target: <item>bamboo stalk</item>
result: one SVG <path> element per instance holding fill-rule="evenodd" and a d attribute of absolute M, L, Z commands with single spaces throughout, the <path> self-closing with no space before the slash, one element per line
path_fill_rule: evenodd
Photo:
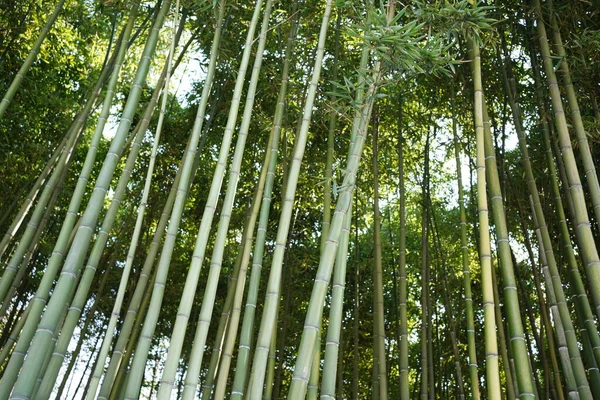
<path fill-rule="evenodd" d="M 32 65 L 37 58 L 42 44 L 54 24 L 64 5 L 65 0 L 59 0 L 50 16 L 41 31 L 23 64 L 13 79 L 7 91 L 0 102 L 0 120 L 1 120 L 11 101 L 17 92 L 20 85 Z"/>
<path fill-rule="evenodd" d="M 452 126 L 454 143 L 457 177 L 457 186 L 460 217 L 461 255 L 466 315 L 466 324 L 467 344 L 471 391 L 471 397 L 475 400 L 479 400 L 480 396 L 477 359 L 476 352 L 474 318 L 471 283 L 471 278 L 468 252 L 466 218 L 462 180 L 462 166 L 460 160 L 460 143 L 458 137 L 456 126 L 456 118 L 453 112 Z"/>
<path fill-rule="evenodd" d="M 486 189 L 486 174 L 484 140 L 483 105 L 483 94 L 481 74 L 481 65 L 479 47 L 474 40 L 471 40 L 473 76 L 474 86 L 474 116 L 475 120 L 477 177 L 477 199 L 479 226 L 480 261 L 481 265 L 484 314 L 485 347 L 486 359 L 486 375 L 489 399 L 500 400 L 501 394 L 499 376 L 498 353 L 495 324 L 495 317 L 492 282 L 492 271 L 488 214 L 488 205 Z"/>

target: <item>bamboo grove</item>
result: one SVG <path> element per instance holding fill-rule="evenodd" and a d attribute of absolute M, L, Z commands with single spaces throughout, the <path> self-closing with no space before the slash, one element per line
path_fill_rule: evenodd
<path fill-rule="evenodd" d="M 29 0 L 0 3 L 0 175 L 4 184 L 0 206 L 0 399 L 332 399 L 600 399 L 600 184 L 595 165 L 600 155 L 600 4 L 595 0 L 470 1 L 160 0 Z"/>

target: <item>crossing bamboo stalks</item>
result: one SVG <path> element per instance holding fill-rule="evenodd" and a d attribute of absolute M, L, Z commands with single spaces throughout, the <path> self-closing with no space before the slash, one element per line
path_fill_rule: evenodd
<path fill-rule="evenodd" d="M 279 101 L 276 110 L 275 125 L 271 132 L 268 147 L 257 188 L 257 199 L 254 200 L 252 216 L 245 239 L 246 243 L 242 260 L 242 267 L 237 283 L 237 287 L 231 317 L 231 321 L 228 327 L 227 340 L 225 344 L 224 360 L 220 368 L 219 378 L 215 395 L 215 399 L 220 399 L 224 397 L 225 385 L 237 333 L 244 290 L 247 265 L 249 261 L 252 236 L 259 210 L 260 202 L 258 198 L 268 199 L 269 203 L 260 211 L 265 213 L 264 219 L 268 219 L 268 214 L 272 189 L 281 126 L 287 86 L 280 90 Z M 287 80 L 290 58 L 289 54 L 292 50 L 293 40 L 297 25 L 297 16 L 294 16 L 290 30 L 285 56 L 283 78 Z M 264 247 L 266 227 L 260 239 Z M 264 189 L 268 178 L 269 182 L 268 195 Z M 235 380 L 232 392 L 232 398 L 235 390 Z M 295 14 L 295 5 L 291 10 Z M 259 52 L 262 50 L 259 44 Z M 255 265 L 253 259 L 253 270 Z M 267 32 L 263 31 L 262 36 Z M 257 233 L 257 242 L 259 238 Z M 246 375 L 244 372 L 244 380 Z"/>
<path fill-rule="evenodd" d="M 249 226 L 253 217 L 254 210 L 258 202 L 256 195 L 261 190 L 261 182 L 262 176 L 267 171 L 261 171 L 261 177 L 252 200 L 252 204 L 247 208 L 245 221 L 242 238 L 236 258 L 234 267 L 228 281 L 227 295 L 222 310 L 212 350 L 211 358 L 209 364 L 204 383 L 202 385 L 202 397 L 207 398 L 211 398 L 215 384 L 215 378 L 217 378 L 217 372 L 220 367 L 221 359 L 224 349 L 228 333 L 226 331 L 230 324 L 234 299 L 237 292 L 237 285 L 242 264 L 242 260 L 247 251 L 246 244 L 251 245 L 252 235 L 249 230 Z"/>
<path fill-rule="evenodd" d="M 292 380 L 290 386 L 288 398 L 295 399 L 302 398 L 305 392 L 310 370 L 310 358 L 316 344 L 324 301 L 331 275 L 343 224 L 349 210 L 362 151 L 366 138 L 366 133 L 379 79 L 381 79 L 380 65 L 378 61 L 374 67 L 373 72 L 368 82 L 368 89 L 363 103 L 359 103 L 358 108 L 361 114 L 360 124 L 357 130 L 356 140 L 352 144 L 349 154 L 342 187 L 343 189 L 339 195 L 324 251 L 321 256 L 313 289 L 310 300 Z M 379 399 L 387 399 L 387 374 L 383 363 L 378 371 L 379 379 Z M 394 1 L 387 4 L 387 23 L 389 23 L 394 14 Z M 325 17 L 321 28 L 324 36 L 327 27 Z M 321 35 L 319 39 L 324 39 Z"/>
<path fill-rule="evenodd" d="M 565 390 L 569 399 L 579 399 L 581 394 L 577 386 L 575 366 L 571 361 L 571 357 L 569 353 L 568 342 L 566 335 L 567 328 L 565 327 L 559 307 L 560 303 L 558 302 L 551 274 L 549 271 L 549 263 L 545 248 L 541 229 L 537 227 L 541 226 L 537 215 L 537 211 L 534 204 L 532 204 L 533 219 L 536 227 L 536 235 L 538 240 L 540 264 L 542 265 L 542 270 L 547 290 L 548 301 L 554 322 L 556 337 L 556 341 L 565 382 Z M 536 201 L 530 196 L 530 203 Z"/>
<path fill-rule="evenodd" d="M 0 244 L 0 259 L 1 259 L 9 244 L 17 232 L 28 213 L 42 187 L 55 166 L 68 140 L 70 132 L 67 132 L 47 162 L 43 170 L 38 177 L 32 188 L 31 188 L 11 224 L 4 235 Z"/>
<path fill-rule="evenodd" d="M 137 283 L 133 294 L 129 303 L 121 329 L 116 343 L 113 349 L 109 364 L 104 374 L 104 378 L 98 395 L 98 399 L 108 399 L 111 392 L 116 375 L 122 363 L 126 346 L 133 341 L 130 338 L 134 329 L 134 323 L 140 314 L 142 299 L 145 293 L 148 282 L 152 280 L 150 277 L 159 248 L 173 208 L 182 174 L 184 163 L 190 153 L 191 143 L 193 136 L 190 136 L 181 160 L 172 186 L 166 201 L 151 242 Z M 196 159 L 192 161 L 192 170 L 189 176 L 193 177 L 197 168 L 198 162 L 197 154 L 194 155 Z M 191 41 L 188 41 L 184 47 L 175 65 L 176 66 L 181 60 L 184 53 Z M 158 95 L 156 92 L 152 100 L 155 104 L 158 99 Z M 100 379 L 100 376 L 94 376 L 90 379 Z M 166 74 L 166 70 L 163 70 L 163 78 Z M 183 27 L 182 23 L 179 28 Z"/>
<path fill-rule="evenodd" d="M 245 145 L 252 116 L 255 97 L 266 42 L 266 38 L 272 6 L 272 0 L 267 0 L 263 14 L 262 26 L 244 108 L 243 116 L 233 157 L 229 170 L 229 178 L 221 212 L 217 233 L 211 257 L 209 274 L 199 316 L 190 357 L 189 363 L 193 365 L 201 365 L 216 295 L 217 288 L 225 247 L 226 240 L 239 178 Z M 225 393 L 225 386 L 231 360 L 231 355 L 239 322 L 239 310 L 241 306 L 243 287 L 249 254 L 247 254 L 241 265 L 240 272 L 237 283 L 236 296 L 233 307 L 224 350 L 222 362 L 219 368 L 219 373 L 215 395 L 215 399 L 221 399 Z M 196 248 L 200 262 L 203 258 L 206 239 Z M 251 223 L 254 224 L 256 216 Z M 210 229 L 208 224 L 205 229 Z"/>
<path fill-rule="evenodd" d="M 543 19 L 539 0 L 534 0 L 533 4 L 536 14 L 538 36 L 545 74 L 552 103 L 552 108 L 555 118 L 555 122 L 563 160 L 567 174 L 569 189 L 573 203 L 574 217 L 573 223 L 575 235 L 580 253 L 584 262 L 590 293 L 594 303 L 596 316 L 600 319 L 600 260 L 588 216 L 586 202 L 572 146 L 564 110 L 551 56 L 545 26 Z M 593 165 L 589 165 L 590 160 L 584 160 L 585 173 L 593 180 L 592 172 L 597 179 Z M 587 145 L 584 141 L 579 147 Z M 591 191 L 595 190 L 592 184 Z"/>
<path fill-rule="evenodd" d="M 93 304 L 89 309 L 84 323 L 80 330 L 79 337 L 76 347 L 71 353 L 69 362 L 61 380 L 54 380 L 50 381 L 49 374 L 44 375 L 38 391 L 38 395 L 48 392 L 45 386 L 51 386 L 50 391 L 60 382 L 57 393 L 58 399 L 64 389 L 67 379 L 71 374 L 79 356 L 83 345 L 85 341 L 85 336 L 91 323 L 95 322 L 95 313 L 100 303 L 99 298 L 103 295 L 110 272 L 110 268 L 112 265 L 112 260 L 109 260 L 106 266 L 96 294 L 96 298 Z M 57 341 L 56 348 L 60 345 Z M 54 357 L 55 353 L 51 355 Z"/>
<path fill-rule="evenodd" d="M 242 62 L 238 76 L 217 165 L 215 170 L 194 249 L 192 260 L 181 299 L 164 370 L 162 376 L 158 394 L 158 399 L 168 399 L 172 390 L 174 374 L 177 367 L 195 293 L 213 219 L 225 170 L 225 166 L 236 122 L 244 79 L 249 59 L 252 41 L 263 1 L 259 0 L 256 4 L 251 24 L 248 33 Z M 201 366 L 206 337 L 214 303 L 229 221 L 235 196 L 245 141 L 250 120 L 260 65 L 265 39 L 263 35 L 257 50 L 258 69 L 252 71 L 252 77 L 248 92 L 242 124 L 236 145 L 234 159 L 230 168 L 230 176 L 221 213 L 221 218 L 211 260 L 211 266 L 199 316 L 199 320 L 191 352 L 183 397 L 187 398 L 194 393 L 197 386 L 198 374 L 191 372 L 192 368 Z M 268 24 L 271 4 L 269 0 L 266 7 L 264 24 Z"/>
<path fill-rule="evenodd" d="M 16 379 L 16 375 L 23 361 L 23 357 L 35 332 L 35 329 L 46 302 L 55 277 L 62 262 L 64 253 L 70 245 L 73 235 L 73 228 L 81 200 L 82 193 L 90 173 L 95 156 L 96 148 L 90 148 L 89 155 L 80 175 L 77 186 L 70 203 L 68 212 L 60 232 L 46 271 L 33 299 L 32 310 L 16 345 L 16 352 L 11 358 L 0 383 L 0 387 L 4 388 L 0 394 L 3 399 L 8 397 L 10 390 Z M 12 260 L 15 266 L 19 265 L 16 259 L 22 245 L 29 243 L 31 238 L 28 231 L 38 229 L 39 215 L 47 203 L 47 196 L 55 188 L 57 177 L 66 172 L 66 166 L 84 125 L 106 80 L 114 66 L 118 51 L 113 55 L 102 71 L 82 110 L 78 113 L 69 130 L 70 142 L 66 145 L 54 171 L 42 193 L 29 222 L 28 227 Z M 10 275 L 3 278 L 0 286 L 13 279 Z M 10 271 L 5 271 L 14 276 L 14 268 Z M 120 39 L 117 43 L 124 43 Z M 117 49 L 121 48 L 120 44 Z"/>
<path fill-rule="evenodd" d="M 594 353 L 595 364 L 600 364 L 600 339 L 588 298 L 582 279 L 572 245 L 566 217 L 558 184 L 559 180 L 554 159 L 550 137 L 548 122 L 545 116 L 545 106 L 540 86 L 537 90 L 538 105 L 541 118 L 541 123 L 543 140 L 547 163 L 551 178 L 551 184 L 557 216 L 559 221 L 560 237 L 561 248 L 569 268 L 569 277 L 573 290 L 576 294 L 576 309 L 579 321 L 580 328 L 589 338 L 590 347 L 584 350 L 585 353 Z M 538 86 L 541 82 L 538 64 L 532 56 L 532 64 Z M 510 59 L 506 58 L 513 88 L 517 86 L 512 76 Z M 588 370 L 590 374 L 595 374 L 599 371 L 593 366 Z M 590 380 L 600 382 L 600 378 Z M 574 215 L 573 210 L 570 215 Z M 584 340 L 584 344 L 589 343 Z"/>
<path fill-rule="evenodd" d="M 539 238 L 544 242 L 539 244 L 546 250 L 542 258 L 544 267 L 548 270 L 544 274 L 550 278 L 546 283 L 549 290 L 555 293 L 548 293 L 549 298 L 556 300 L 556 307 L 551 307 L 556 322 L 555 326 L 557 330 L 563 330 L 564 333 L 556 332 L 560 347 L 563 335 L 565 339 L 564 345 L 568 347 L 571 361 L 567 361 L 565 355 L 560 358 L 567 378 L 571 376 L 571 370 L 575 375 L 576 383 L 569 380 L 567 386 L 570 396 L 574 396 L 577 386 L 581 396 L 585 397 L 589 391 L 589 386 L 586 379 L 575 337 L 573 328 L 554 254 L 551 241 L 542 208 L 539 194 L 531 166 L 524 131 L 522 127 L 520 110 L 515 99 L 515 93 L 512 92 L 508 84 L 507 91 L 511 99 L 510 104 L 513 111 L 513 118 L 519 139 L 519 145 L 522 156 L 522 164 L 525 170 L 527 184 L 532 206 L 537 222 L 536 228 L 539 232 Z"/>
<path fill-rule="evenodd" d="M 148 312 L 144 321 L 141 338 L 137 344 L 125 395 L 128 398 L 137 398 L 144 372 L 144 367 L 148 354 L 151 340 L 155 329 L 163 296 L 166 279 L 172 254 L 188 192 L 190 179 L 205 114 L 206 107 L 213 81 L 218 49 L 220 38 L 225 4 L 220 2 L 218 24 L 215 30 L 208 70 L 193 128 L 189 148 L 189 153 L 185 159 L 175 201 L 171 215 L 169 226 L 158 266 Z"/>
<path fill-rule="evenodd" d="M 34 389 L 31 377 L 37 378 L 41 364 L 40 360 L 44 357 L 46 348 L 52 339 L 53 333 L 58 325 L 66 304 L 70 303 L 73 289 L 76 284 L 76 278 L 80 270 L 101 210 L 103 202 L 130 128 L 131 120 L 139 102 L 142 86 L 145 81 L 156 46 L 160 29 L 170 5 L 170 1 L 166 0 L 161 7 L 145 46 L 141 61 L 120 122 L 96 182 L 95 187 L 82 218 L 82 223 L 78 230 L 73 244 L 66 257 L 64 266 L 46 310 L 30 346 L 28 356 L 23 365 L 23 369 L 15 385 L 14 391 L 12 396 L 18 398 L 28 398 Z"/>
<path fill-rule="evenodd" d="M 510 339 L 510 345 L 515 362 L 515 377 L 518 388 L 519 398 L 537 398 L 527 349 L 524 336 L 524 332 L 517 292 L 517 286 L 511 254 L 504 204 L 501 191 L 500 182 L 492 136 L 486 104 L 484 99 L 483 109 L 484 125 L 484 140 L 486 163 L 486 173 L 488 180 L 488 187 L 491 198 L 494 224 L 497 238 L 497 244 L 503 288 L 504 304 Z M 508 360 L 503 360 L 506 371 Z"/>
<path fill-rule="evenodd" d="M 108 325 L 102 343 L 98 356 L 99 361 L 94 369 L 93 376 L 99 376 L 104 368 L 105 360 L 108 353 L 119 317 L 135 255 L 140 235 L 154 170 L 158 146 L 160 141 L 161 134 L 164 121 L 168 97 L 168 88 L 170 81 L 173 58 L 178 39 L 182 31 L 177 29 L 177 21 L 179 10 L 179 0 L 176 0 L 175 15 L 173 19 L 173 23 L 171 43 L 169 52 L 164 70 L 166 71 L 164 82 L 162 80 L 156 90 L 159 91 L 164 84 L 164 90 L 162 90 L 162 102 L 158 121 L 155 134 L 142 195 L 138 208 L 136 221 L 120 282 Z M 88 400 L 96 397 L 97 387 L 99 383 L 97 379 L 92 379 L 87 396 Z M 186 14 L 184 13 L 179 23 L 182 27 L 186 19 Z M 146 129 L 140 128 L 139 136 L 146 132 Z"/>
<path fill-rule="evenodd" d="M 64 169 L 58 183 L 54 189 L 52 196 L 48 202 L 46 209 L 39 224 L 26 253 L 21 263 L 21 265 L 11 284 L 10 288 L 0 311 L 0 316 L 4 316 L 10 305 L 14 303 L 14 297 L 21 285 L 24 278 L 30 274 L 34 268 L 34 264 L 32 261 L 39 247 L 42 236 L 45 232 L 45 229 L 48 221 L 51 217 L 58 197 L 62 191 L 68 170 Z"/>
<path fill-rule="evenodd" d="M 295 36 L 298 25 L 298 16 L 295 16 L 288 37 L 283 63 L 281 81 L 271 134 L 272 140 L 270 150 L 270 155 L 259 219 L 259 224 L 256 235 L 250 280 L 240 335 L 240 341 L 231 395 L 231 399 L 241 400 L 246 388 L 249 371 L 250 348 L 252 341 L 256 308 L 261 275 L 269 214 L 271 205 L 276 166 L 279 154 L 279 145 L 285 106 L 285 99 L 287 91 L 290 64 Z"/>
<path fill-rule="evenodd" d="M 277 313 L 277 306 L 280 296 L 281 274 L 283 258 L 285 251 L 285 244 L 287 239 L 299 172 L 306 144 L 318 82 L 320 75 L 328 24 L 332 6 L 332 0 L 327 0 L 320 31 L 314 67 L 303 113 L 301 128 L 296 137 L 292 161 L 289 167 L 289 173 L 283 198 L 275 248 L 267 288 L 267 296 L 265 300 L 256 348 L 251 373 L 248 394 L 251 398 L 258 398 L 262 397 L 268 355 Z M 303 354 L 310 358 L 314 355 L 313 348 Z"/>
<path fill-rule="evenodd" d="M 548 2 L 554 47 L 560 60 L 560 70 L 563 80 L 563 84 L 566 91 L 568 104 L 573 127 L 577 141 L 580 156 L 586 179 L 591 200 L 591 205 L 596 222 L 596 227 L 600 229 L 600 186 L 595 165 L 587 138 L 588 134 L 585 130 L 578 101 L 570 71 L 569 65 L 555 13 L 552 9 L 552 3 Z"/>

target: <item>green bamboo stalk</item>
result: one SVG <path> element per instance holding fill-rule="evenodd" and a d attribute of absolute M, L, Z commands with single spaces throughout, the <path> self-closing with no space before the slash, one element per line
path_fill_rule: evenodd
<path fill-rule="evenodd" d="M 468 358 L 472 399 L 479 400 L 480 396 L 478 370 L 476 351 L 474 319 L 469 260 L 468 252 L 466 218 L 462 180 L 462 166 L 460 160 L 460 143 L 458 138 L 455 113 L 453 113 L 452 124 L 457 176 L 457 186 L 460 215 L 461 255 L 466 315 L 466 327 Z"/>
<path fill-rule="evenodd" d="M 252 262 L 252 269 L 240 336 L 240 343 L 237 358 L 234 379 L 231 394 L 232 400 L 241 400 L 245 390 L 248 377 L 248 367 L 250 356 L 250 348 L 252 341 L 257 300 L 263 261 L 264 250 L 275 175 L 275 171 L 279 154 L 279 145 L 281 130 L 285 107 L 285 97 L 287 92 L 290 63 L 296 34 L 298 26 L 298 17 L 296 13 L 287 40 L 282 70 L 281 84 L 275 111 L 271 136 L 270 156 L 259 218 L 259 225 L 257 231 Z M 293 13 L 297 4 L 295 1 Z"/>
<path fill-rule="evenodd" d="M 383 399 L 387 398 L 387 365 L 385 346 L 385 312 L 383 296 L 383 276 L 382 255 L 381 232 L 381 220 L 379 206 L 379 189 L 378 152 L 378 147 L 379 113 L 376 111 L 373 132 L 373 190 L 374 196 L 373 200 L 374 220 L 374 263 L 373 267 L 374 301 L 373 307 L 374 311 L 373 323 L 374 325 L 374 350 L 376 354 L 374 361 L 376 364 L 378 387 L 379 391 L 378 398 Z M 346 222 L 351 220 L 351 200 L 348 213 L 345 218 Z"/>
<path fill-rule="evenodd" d="M 265 381 L 265 390 L 263 396 L 263 400 L 271 400 L 272 396 L 275 374 L 276 353 L 277 333 L 277 326 L 274 326 L 274 331 L 272 336 L 268 359 L 267 370 Z"/>
<path fill-rule="evenodd" d="M 158 392 L 158 399 L 166 399 L 170 398 L 175 373 L 179 360 L 186 330 L 204 256 L 221 186 L 225 172 L 225 166 L 235 126 L 247 67 L 262 0 L 257 0 L 251 24 L 248 32 L 242 61 L 236 82 L 234 93 L 217 165 L 214 174 L 195 245 L 192 259 L 186 280 L 170 342 L 170 345 Z M 258 69 L 253 71 L 246 102 L 242 124 L 236 145 L 234 159 L 230 168 L 230 176 L 222 209 L 217 236 L 213 250 L 209 275 L 189 362 L 186 376 L 183 398 L 189 398 L 195 394 L 199 374 L 192 372 L 192 369 L 200 368 L 214 302 L 227 232 L 239 176 L 244 147 L 250 120 L 260 65 L 265 38 L 260 41 L 257 55 Z M 264 20 L 268 21 L 271 2 L 267 1 Z"/>
<path fill-rule="evenodd" d="M 318 397 L 318 387 L 320 372 L 320 368 L 322 340 L 322 336 L 321 332 L 322 328 L 320 325 L 315 347 L 314 347 L 313 353 L 312 362 L 309 379 L 307 385 L 307 389 L 306 400 L 316 400 Z M 322 320 L 322 313 L 320 318 Z"/>
<path fill-rule="evenodd" d="M 170 0 L 166 0 L 161 7 L 145 46 L 135 79 L 124 109 L 122 117 L 96 182 L 95 187 L 82 218 L 82 224 L 78 229 L 75 239 L 67 256 L 59 279 L 29 349 L 28 356 L 23 365 L 23 369 L 14 387 L 13 398 L 29 398 L 33 389 L 32 377 L 37 378 L 41 364 L 41 360 L 63 313 L 65 307 L 71 300 L 73 289 L 76 284 L 76 278 L 80 270 L 101 210 L 103 202 L 131 125 L 131 120 L 138 105 L 142 89 L 155 51 L 160 29 L 170 5 Z"/>
<path fill-rule="evenodd" d="M 407 294 L 406 250 L 406 220 L 405 195 L 404 156 L 403 115 L 403 105 L 402 96 L 399 94 L 398 127 L 398 168 L 399 180 L 398 184 L 399 202 L 399 223 L 400 227 L 398 244 L 399 248 L 398 273 L 398 297 L 399 323 L 400 327 L 399 332 L 399 380 L 400 400 L 410 400 L 409 368 L 408 353 L 409 353 L 408 340 Z"/>
<path fill-rule="evenodd" d="M 580 253 L 584 262 L 590 293 L 593 300 L 597 317 L 600 318 L 600 260 L 589 220 L 584 193 L 570 139 L 569 132 L 554 68 L 551 56 L 539 0 L 534 0 L 533 5 L 536 11 L 538 36 L 543 61 L 543 65 L 547 80 L 555 118 L 555 122 L 561 149 L 563 161 L 565 165 L 568 179 L 569 188 L 573 204 L 574 214 L 573 225 Z M 596 179 L 595 170 L 589 168 L 588 161 L 584 161 L 585 174 L 591 176 L 592 171 Z M 585 146 L 586 142 L 580 143 L 580 147 Z M 589 189 L 595 191 L 593 186 Z"/>
<path fill-rule="evenodd" d="M 332 6 L 332 0 L 327 0 L 320 30 L 313 72 L 304 108 L 301 126 L 297 136 L 283 198 L 275 248 L 267 288 L 267 296 L 265 300 L 256 348 L 250 378 L 248 395 L 252 398 L 261 398 L 262 395 L 269 349 L 276 318 L 280 292 L 282 265 L 286 241 L 288 234 L 300 167 L 306 144 L 318 82 L 320 76 L 328 24 Z M 310 359 L 313 355 L 313 348 L 303 354 Z"/>
<path fill-rule="evenodd" d="M 428 400 L 430 396 L 429 389 L 429 370 L 434 367 L 429 364 L 429 350 L 428 341 L 429 319 L 428 294 L 430 289 L 427 277 L 429 266 L 428 222 L 428 207 L 427 194 L 428 190 L 429 158 L 430 134 L 428 129 L 426 140 L 424 154 L 424 171 L 422 181 L 422 196 L 421 235 L 421 298 L 420 296 L 421 310 L 420 345 L 420 368 L 421 372 L 420 389 L 420 396 L 421 400 Z"/>
<path fill-rule="evenodd" d="M 60 0 L 56 5 L 53 12 L 42 29 L 40 33 L 23 64 L 13 79 L 7 91 L 0 102 L 0 120 L 1 120 L 12 99 L 17 92 L 20 85 L 31 66 L 37 58 L 42 44 L 48 34 L 61 11 L 66 0 Z"/>
<path fill-rule="evenodd" d="M 488 205 L 486 189 L 486 174 L 484 140 L 483 107 L 483 95 L 479 46 L 471 38 L 473 80 L 474 84 L 474 111 L 476 140 L 477 190 L 477 201 L 479 225 L 479 231 L 480 261 L 481 265 L 484 314 L 484 327 L 486 362 L 486 376 L 488 392 L 488 397 L 493 400 L 499 400 L 501 396 L 498 359 L 498 351 L 495 324 L 495 316 L 492 281 L 492 270 L 488 213 Z"/>
<path fill-rule="evenodd" d="M 334 155 L 335 133 L 337 122 L 338 109 L 333 109 L 329 115 L 329 122 L 327 142 L 327 153 L 325 169 L 323 212 L 321 239 L 320 249 L 324 248 L 331 219 L 331 199 Z M 338 13 L 337 17 L 335 38 L 334 41 L 334 48 L 332 74 L 331 81 L 337 83 L 338 76 L 339 41 L 341 21 L 341 13 Z M 331 104 L 335 106 L 338 97 L 333 93 L 330 100 Z"/>
<path fill-rule="evenodd" d="M 506 339 L 500 306 L 500 300 L 498 290 L 498 284 L 496 267 L 494 268 L 492 278 L 494 294 L 495 310 L 496 324 L 498 332 L 498 340 L 500 347 L 500 355 L 505 378 L 506 398 L 509 400 L 516 400 L 518 391 L 514 377 L 515 373 L 506 343 Z"/>
<path fill-rule="evenodd" d="M 503 288 L 504 304 L 510 342 L 511 352 L 514 358 L 515 366 L 515 375 L 519 398 L 538 398 L 535 394 L 535 386 L 529 361 L 529 357 L 524 337 L 524 332 L 519 305 L 516 281 L 509 243 L 508 229 L 496 160 L 486 103 L 484 98 L 483 110 L 484 124 L 484 139 L 486 170 L 493 214 L 494 223 L 497 240 L 497 245 Z M 508 359 L 504 359 L 504 363 L 507 380 L 509 379 L 509 370 Z M 507 389 L 511 388 L 507 381 Z M 501 329 L 500 323 L 497 328 Z"/>

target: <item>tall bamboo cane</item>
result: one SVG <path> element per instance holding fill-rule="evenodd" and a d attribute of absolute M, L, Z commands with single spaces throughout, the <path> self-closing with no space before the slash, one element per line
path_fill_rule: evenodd
<path fill-rule="evenodd" d="M 421 291 L 420 299 L 421 305 L 421 323 L 419 335 L 420 347 L 420 396 L 421 400 L 428 400 L 430 397 L 429 386 L 430 388 L 429 375 L 429 370 L 433 369 L 433 365 L 429 365 L 429 357 L 428 334 L 430 321 L 428 296 L 430 287 L 427 277 L 429 268 L 429 264 L 428 221 L 428 203 L 427 199 L 428 193 L 429 156 L 430 140 L 429 126 L 426 138 L 424 153 L 424 168 L 421 191 L 421 200 L 422 204 L 421 211 Z"/>
<path fill-rule="evenodd" d="M 374 331 L 373 337 L 374 341 L 374 350 L 376 354 L 374 361 L 376 365 L 378 387 L 379 391 L 378 396 L 382 399 L 387 398 L 387 356 L 385 350 L 385 312 L 383 294 L 383 276 L 382 255 L 381 232 L 381 222 L 379 206 L 379 194 L 378 147 L 379 114 L 376 111 L 373 132 L 373 187 L 374 197 L 373 201 L 374 219 L 374 258 L 373 273 L 374 295 L 373 305 L 374 313 L 373 319 Z M 351 201 L 349 210 L 344 221 L 351 221 Z M 347 239 L 344 244 L 347 246 Z M 346 222 L 344 227 L 348 227 Z M 341 241 L 344 241 L 343 235 Z"/>
<path fill-rule="evenodd" d="M 501 396 L 498 359 L 498 353 L 495 324 L 495 316 L 492 281 L 492 271 L 488 211 L 488 205 L 486 189 L 486 174 L 484 140 L 483 111 L 483 95 L 479 47 L 473 39 L 471 39 L 473 80 L 474 84 L 474 111 L 476 142 L 477 186 L 477 200 L 479 227 L 480 264 L 481 262 L 484 315 L 485 349 L 486 355 L 486 374 L 488 393 L 488 397 L 493 400 L 499 400 Z"/>
<path fill-rule="evenodd" d="M 53 12 L 42 29 L 27 57 L 11 83 L 7 91 L 0 102 L 0 120 L 1 120 L 12 99 L 17 92 L 20 85 L 32 64 L 36 60 L 43 42 L 47 36 L 61 11 L 66 0 L 60 0 L 56 5 Z"/>
<path fill-rule="evenodd" d="M 455 155 L 457 176 L 457 186 L 460 216 L 461 254 L 466 315 L 466 327 L 468 358 L 471 383 L 471 395 L 474 400 L 479 400 L 480 396 L 479 387 L 478 369 L 476 351 L 474 320 L 473 304 L 472 297 L 470 266 L 468 252 L 466 218 L 462 180 L 462 166 L 460 160 L 460 146 L 456 126 L 456 118 L 453 112 L 452 127 L 455 151 Z"/>
<path fill-rule="evenodd" d="M 398 191 L 399 195 L 399 222 L 400 226 L 398 243 L 399 247 L 398 274 L 399 276 L 398 291 L 399 305 L 398 303 L 400 331 L 399 356 L 400 400 L 409 400 L 410 396 L 409 373 L 409 362 L 408 357 L 409 353 L 408 338 L 407 294 L 406 248 L 406 202 L 405 193 L 404 150 L 405 140 L 403 134 L 403 104 L 402 97 L 399 95 L 398 130 L 398 161 L 399 187 Z"/>

